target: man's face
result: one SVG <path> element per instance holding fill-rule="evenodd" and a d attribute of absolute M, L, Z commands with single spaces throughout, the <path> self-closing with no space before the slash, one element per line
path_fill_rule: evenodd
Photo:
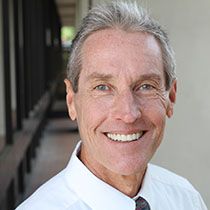
<path fill-rule="evenodd" d="M 174 82 L 170 90 L 166 92 L 162 57 L 160 47 L 157 41 L 153 36 L 146 33 L 138 32 L 132 33 L 111 29 L 108 29 L 96 32 L 89 36 L 85 42 L 82 49 L 82 68 L 79 80 L 78 88 L 78 92 L 74 93 L 69 82 L 66 82 L 67 86 L 67 102 L 71 119 L 77 119 L 80 135 L 82 140 L 81 159 L 93 172 L 99 176 L 110 172 L 116 174 L 127 175 L 136 174 L 145 167 L 153 155 L 160 143 L 163 137 L 166 116 L 171 116 L 176 92 L 176 83 Z"/>

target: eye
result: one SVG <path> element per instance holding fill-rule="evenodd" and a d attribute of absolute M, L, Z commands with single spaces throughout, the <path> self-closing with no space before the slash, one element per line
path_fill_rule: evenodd
<path fill-rule="evenodd" d="M 155 88 L 153 85 L 149 84 L 145 84 L 141 85 L 138 89 L 144 91 L 148 91 L 156 89 Z"/>
<path fill-rule="evenodd" d="M 111 89 L 106 85 L 99 85 L 95 87 L 96 90 L 103 91 L 107 91 Z"/>

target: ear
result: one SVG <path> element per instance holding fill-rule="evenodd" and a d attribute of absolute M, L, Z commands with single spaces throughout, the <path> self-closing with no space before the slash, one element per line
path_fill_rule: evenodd
<path fill-rule="evenodd" d="M 75 120 L 77 116 L 75 106 L 75 94 L 73 90 L 73 88 L 71 82 L 67 79 L 65 79 L 64 82 L 66 86 L 66 102 L 68 110 L 69 115 L 72 120 Z"/>
<path fill-rule="evenodd" d="M 177 80 L 174 80 L 169 90 L 169 94 L 168 97 L 169 97 L 168 99 L 169 101 L 167 109 L 167 113 L 166 113 L 169 118 L 172 117 L 173 113 L 174 103 L 175 105 L 176 100 L 177 84 Z"/>

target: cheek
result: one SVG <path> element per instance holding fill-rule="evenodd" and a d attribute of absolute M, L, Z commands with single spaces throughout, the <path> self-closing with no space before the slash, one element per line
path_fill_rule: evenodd
<path fill-rule="evenodd" d="M 154 117 L 160 118 L 158 117 L 164 116 L 164 118 L 165 118 L 167 110 L 168 104 L 168 100 L 166 94 L 163 93 L 159 93 L 158 91 L 154 97 L 148 98 L 144 102 L 143 107 L 149 112 L 147 113 L 152 113 L 150 114 L 155 116 Z"/>
<path fill-rule="evenodd" d="M 105 119 L 107 115 L 108 108 L 108 104 L 103 102 L 100 100 L 94 98 L 88 97 L 80 97 L 80 99 L 83 98 L 83 100 L 78 100 L 76 104 L 77 117 L 77 121 L 79 125 L 79 127 L 85 129 L 89 131 L 87 132 L 91 132 L 97 128 Z"/>
<path fill-rule="evenodd" d="M 144 111 L 144 113 L 147 118 L 151 123 L 151 124 L 154 129 L 153 138 L 157 138 L 157 136 L 162 137 L 163 131 L 164 131 L 166 116 L 166 105 L 165 101 L 161 100 L 162 99 L 159 99 L 155 100 L 150 101 L 150 103 L 145 106 Z"/>

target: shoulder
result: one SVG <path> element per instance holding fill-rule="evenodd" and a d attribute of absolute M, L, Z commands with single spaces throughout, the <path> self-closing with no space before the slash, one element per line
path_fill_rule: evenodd
<path fill-rule="evenodd" d="M 190 182 L 185 178 L 174 173 L 173 172 L 161 167 L 151 164 L 149 164 L 148 169 L 150 175 L 153 181 L 161 184 L 167 186 L 177 188 L 184 190 L 187 190 L 195 193 L 197 192 Z"/>
<path fill-rule="evenodd" d="M 21 204 L 16 210 L 35 210 L 39 209 L 52 210 L 61 210 L 66 209 L 77 201 L 77 198 L 74 192 L 72 192 L 70 188 L 68 186 L 65 179 L 65 170 L 64 170 L 52 178 L 35 191 L 32 195 Z"/>
<path fill-rule="evenodd" d="M 152 194 L 156 199 L 158 196 L 159 202 L 160 204 L 162 200 L 162 203 L 170 205 L 172 210 L 173 209 L 192 209 L 207 210 L 207 209 L 199 193 L 192 185 L 188 180 L 168 170 L 161 167 L 155 165 L 149 164 L 148 167 L 147 171 L 145 176 L 150 189 L 151 189 L 150 194 Z M 174 208 L 172 208 L 173 205 Z"/>

